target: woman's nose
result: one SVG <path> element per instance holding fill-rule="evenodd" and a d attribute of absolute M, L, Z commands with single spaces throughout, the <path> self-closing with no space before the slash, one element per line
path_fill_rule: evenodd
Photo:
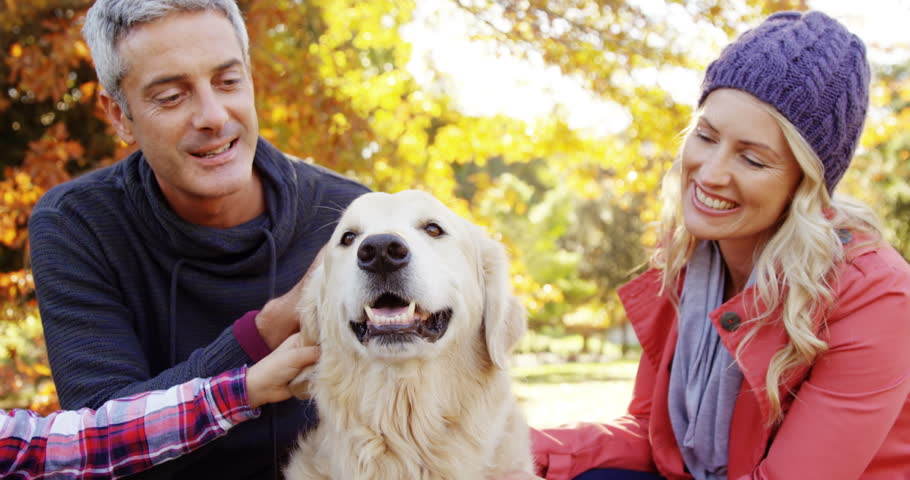
<path fill-rule="evenodd" d="M 731 174 L 730 169 L 732 153 L 722 147 L 706 152 L 698 169 L 697 178 L 702 184 L 709 185 L 723 186 L 730 182 Z"/>

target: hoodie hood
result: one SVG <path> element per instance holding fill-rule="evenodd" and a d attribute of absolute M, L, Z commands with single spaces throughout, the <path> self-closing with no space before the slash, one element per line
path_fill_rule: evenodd
<path fill-rule="evenodd" d="M 298 184 L 295 171 L 279 150 L 261 138 L 258 142 L 253 164 L 262 179 L 266 206 L 266 213 L 243 224 L 228 228 L 215 228 L 196 225 L 181 218 L 171 207 L 161 191 L 154 173 L 140 150 L 126 159 L 123 180 L 130 208 L 135 213 L 137 222 L 151 240 L 148 245 L 157 245 L 159 257 L 163 265 L 171 265 L 177 259 L 182 258 L 196 269 L 221 275 L 260 274 L 269 270 L 272 258 L 280 257 L 292 242 L 299 217 Z M 225 258 L 234 258 L 234 262 L 225 262 Z"/>

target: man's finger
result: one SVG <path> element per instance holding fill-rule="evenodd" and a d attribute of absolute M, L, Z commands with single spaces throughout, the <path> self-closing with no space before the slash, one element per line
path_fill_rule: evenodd
<path fill-rule="evenodd" d="M 298 347 L 300 352 L 297 358 L 300 360 L 300 364 L 299 364 L 301 368 L 314 363 L 318 360 L 321 353 L 321 350 L 319 346 L 306 346 L 304 347 Z"/>

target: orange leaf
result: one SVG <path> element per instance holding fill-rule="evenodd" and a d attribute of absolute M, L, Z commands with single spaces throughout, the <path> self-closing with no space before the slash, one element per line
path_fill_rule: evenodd
<path fill-rule="evenodd" d="M 82 94 L 82 99 L 88 99 L 92 98 L 95 92 L 97 85 L 97 83 L 93 81 L 88 81 L 90 82 L 83 83 L 79 88 Z"/>
<path fill-rule="evenodd" d="M 86 59 L 90 59 L 90 51 L 86 45 L 83 41 L 80 40 L 75 42 L 74 47 L 76 54 L 81 58 Z"/>

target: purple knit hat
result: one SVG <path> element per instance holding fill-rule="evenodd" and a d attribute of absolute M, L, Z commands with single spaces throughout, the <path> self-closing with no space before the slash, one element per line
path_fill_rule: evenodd
<path fill-rule="evenodd" d="M 870 72 L 863 42 L 835 20 L 820 12 L 780 12 L 770 16 L 759 26 L 746 32 L 724 49 L 719 57 L 707 68 L 698 104 L 702 105 L 710 92 L 719 88 L 732 88 L 744 91 L 773 106 L 799 130 L 821 160 L 828 192 L 832 192 L 849 165 L 861 133 L 869 101 Z"/>

